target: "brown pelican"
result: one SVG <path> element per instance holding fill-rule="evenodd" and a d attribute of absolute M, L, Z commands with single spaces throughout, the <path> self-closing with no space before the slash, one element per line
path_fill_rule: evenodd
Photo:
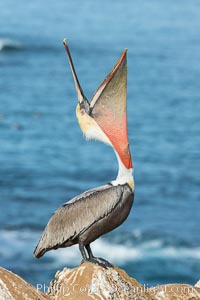
<path fill-rule="evenodd" d="M 78 243 L 83 260 L 87 260 L 101 265 L 108 266 L 108 262 L 102 259 L 94 257 L 89 244 L 102 235 L 112 230 L 120 225 L 124 222 L 128 215 L 132 206 L 134 193 L 134 184 L 132 172 L 132 161 L 128 143 L 126 103 L 127 68 L 126 51 L 125 49 L 116 64 L 95 92 L 90 102 L 86 98 L 81 87 L 77 76 L 66 40 L 63 41 L 68 57 L 73 77 L 78 98 L 78 104 L 76 109 L 76 113 L 80 127 L 87 139 L 95 139 L 103 142 L 111 146 L 114 150 L 116 154 L 119 166 L 117 178 L 109 183 L 82 193 L 64 204 L 52 215 L 44 231 L 34 252 L 34 254 L 38 259 L 46 252 L 53 249 L 68 247 Z"/>

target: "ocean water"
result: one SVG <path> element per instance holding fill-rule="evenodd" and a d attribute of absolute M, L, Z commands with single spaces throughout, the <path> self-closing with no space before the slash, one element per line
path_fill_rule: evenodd
<path fill-rule="evenodd" d="M 11 0 L 1 0 L 0 7 L 0 205 L 0 265 L 13 271 L 34 285 L 41 283 L 48 284 L 58 269 L 77 266 L 82 259 L 76 246 L 47 253 L 42 259 L 36 260 L 32 254 L 43 229 L 51 215 L 60 205 L 83 191 L 101 185 L 114 179 L 117 173 L 117 162 L 111 148 L 97 142 L 85 142 L 74 115 L 77 101 L 74 86 L 62 40 L 67 37 L 79 78 L 85 93 L 89 98 L 117 60 L 124 48 L 128 48 L 128 107 L 129 139 L 134 164 L 136 192 L 134 205 L 128 219 L 122 226 L 93 243 L 92 248 L 96 256 L 101 256 L 122 268 L 143 284 L 153 285 L 176 282 L 193 284 L 200 279 L 200 89 L 200 15 L 199 2 L 195 0 L 141 1 L 91 1 L 36 1 L 29 2 L 22 0 L 17 3 Z"/>

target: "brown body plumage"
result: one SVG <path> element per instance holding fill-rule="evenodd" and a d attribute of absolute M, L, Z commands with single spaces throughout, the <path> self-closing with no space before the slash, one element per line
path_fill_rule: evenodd
<path fill-rule="evenodd" d="M 67 247 L 81 242 L 85 245 L 88 245 L 102 235 L 112 230 L 121 224 L 127 217 L 131 208 L 133 200 L 133 194 L 128 184 L 115 186 L 109 184 L 98 188 L 87 191 L 61 206 L 53 215 L 49 221 L 42 235 L 34 253 L 37 258 L 41 257 L 46 252 L 52 249 L 55 249 L 63 247 Z"/>

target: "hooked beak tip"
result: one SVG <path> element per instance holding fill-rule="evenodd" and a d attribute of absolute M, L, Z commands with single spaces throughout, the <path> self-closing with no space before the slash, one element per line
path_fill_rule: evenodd
<path fill-rule="evenodd" d="M 65 46 L 66 50 L 68 50 L 68 46 L 66 38 L 64 38 L 63 41 L 63 45 Z"/>

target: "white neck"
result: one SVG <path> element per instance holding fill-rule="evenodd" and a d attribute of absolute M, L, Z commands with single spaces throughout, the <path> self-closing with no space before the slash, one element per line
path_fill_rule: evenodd
<path fill-rule="evenodd" d="M 117 185 L 121 184 L 126 184 L 127 182 L 133 191 L 134 189 L 134 185 L 133 172 L 133 168 L 127 169 L 123 164 L 120 159 L 118 155 L 115 150 L 115 152 L 118 162 L 118 167 L 119 165 L 118 174 L 116 180 L 111 181 L 112 185 L 116 186 Z"/>

